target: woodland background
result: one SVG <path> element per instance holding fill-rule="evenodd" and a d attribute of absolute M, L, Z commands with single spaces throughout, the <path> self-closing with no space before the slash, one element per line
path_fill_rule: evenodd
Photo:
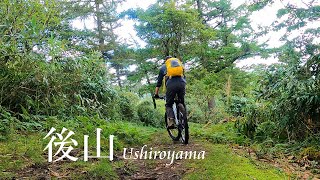
<path fill-rule="evenodd" d="M 15 173 L 28 165 L 22 160 L 18 161 L 8 154 L 11 148 L 24 144 L 23 137 L 28 137 L 31 145 L 16 149 L 15 153 L 24 156 L 35 164 L 43 164 L 46 159 L 32 154 L 42 148 L 43 142 L 33 148 L 31 143 L 38 144 L 40 139 L 53 127 L 66 127 L 84 134 L 94 132 L 96 127 L 104 127 L 106 135 L 112 133 L 119 138 L 118 150 L 126 144 L 141 144 L 153 131 L 164 130 L 163 107 L 154 108 L 152 96 L 159 68 L 165 56 L 170 55 L 180 58 L 186 66 L 187 89 L 186 100 L 192 138 L 203 138 L 215 143 L 232 143 L 252 148 L 259 157 L 269 156 L 292 155 L 298 159 L 308 158 L 309 168 L 315 173 L 319 173 L 318 163 L 320 159 L 320 53 L 319 48 L 320 20 L 320 5 L 315 1 L 304 2 L 303 8 L 289 2 L 277 12 L 277 18 L 270 27 L 259 27 L 258 31 L 253 29 L 250 19 L 251 14 L 272 4 L 275 0 L 259 0 L 251 1 L 234 8 L 231 0 L 186 0 L 182 1 L 160 0 L 145 9 L 130 9 L 120 13 L 116 11 L 117 7 L 126 2 L 118 0 L 1 0 L 0 5 L 0 137 L 2 144 L 1 152 L 3 156 L 0 165 L 0 175 L 6 177 L 16 177 Z M 138 42 L 132 44 L 121 41 L 114 31 L 122 19 L 130 19 L 136 22 L 135 29 L 138 35 L 147 45 L 142 47 Z M 281 47 L 271 48 L 264 42 L 258 42 L 257 38 L 270 32 L 285 30 L 284 36 L 280 40 L 284 43 Z M 234 63 L 244 59 L 267 58 L 272 57 L 278 59 L 278 63 L 270 65 L 261 64 L 239 69 Z M 96 29 L 75 29 L 71 25 L 75 19 L 84 19 L 94 16 Z M 213 133 L 204 129 L 209 126 L 213 128 L 223 126 L 224 130 Z M 88 169 L 93 175 L 99 177 L 99 169 Z M 157 101 L 162 106 L 165 102 Z"/>

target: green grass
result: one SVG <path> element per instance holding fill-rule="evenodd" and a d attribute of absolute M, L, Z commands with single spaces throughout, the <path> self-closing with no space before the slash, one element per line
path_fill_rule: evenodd
<path fill-rule="evenodd" d="M 286 179 L 286 176 L 279 170 L 267 165 L 253 163 L 252 161 L 244 157 L 242 157 L 232 153 L 230 149 L 227 145 L 217 144 L 208 144 L 203 144 L 206 149 L 206 155 L 204 160 L 195 160 L 186 166 L 194 169 L 193 171 L 185 176 L 184 179 L 235 179 L 239 180 L 244 179 Z"/>
<path fill-rule="evenodd" d="M 0 142 L 0 171 L 0 177 L 4 177 L 8 178 L 11 177 L 15 177 L 15 172 L 19 171 L 19 170 L 24 168 L 33 164 L 41 164 L 45 162 L 45 158 L 41 155 L 43 154 L 42 149 L 42 143 L 41 141 L 42 137 L 38 134 L 32 134 L 27 135 L 23 134 L 11 134 L 7 141 Z"/>
<path fill-rule="evenodd" d="M 116 169 L 124 169 L 130 174 L 137 170 L 134 164 L 127 164 L 120 161 L 111 162 L 107 159 L 103 159 L 99 160 L 91 159 L 87 162 L 82 161 L 83 135 L 89 135 L 89 152 L 94 156 L 95 148 L 96 128 L 102 128 L 101 141 L 102 153 L 108 152 L 109 143 L 108 140 L 110 134 L 116 135 L 114 142 L 115 149 L 121 151 L 123 147 L 138 146 L 151 141 L 152 138 L 161 139 L 161 143 L 165 144 L 170 142 L 164 129 L 143 126 L 139 124 L 119 121 L 115 122 L 106 121 L 102 119 L 85 117 L 78 117 L 72 120 L 62 121 L 53 118 L 48 122 L 48 126 L 44 132 L 38 132 L 22 134 L 23 133 L 13 133 L 9 135 L 6 141 L 0 142 L 0 179 L 10 179 L 19 177 L 21 170 L 27 167 L 34 166 L 46 169 L 51 165 L 47 161 L 44 149 L 50 139 L 42 140 L 51 126 L 55 126 L 59 133 L 63 126 L 76 133 L 72 138 L 78 141 L 79 145 L 74 148 L 79 149 L 78 155 L 80 159 L 75 162 L 64 162 L 58 165 L 57 173 L 63 174 L 67 174 L 69 178 L 76 179 L 118 179 Z M 269 166 L 232 153 L 232 149 L 224 143 L 236 143 L 243 144 L 248 140 L 243 137 L 238 135 L 235 130 L 232 123 L 205 126 L 200 124 L 190 123 L 190 129 L 193 139 L 197 139 L 206 151 L 206 155 L 204 160 L 199 160 L 187 161 L 185 165 L 195 170 L 186 174 L 185 179 L 285 179 L 286 177 L 281 171 Z M 154 168 L 155 162 L 151 160 L 146 162 L 146 166 L 150 168 Z M 161 131 L 167 138 L 160 137 L 158 131 Z M 164 139 L 168 139 L 169 142 L 163 142 Z M 208 141 L 212 143 L 205 143 Z"/>
<path fill-rule="evenodd" d="M 115 135 L 114 144 L 114 150 L 120 150 L 124 147 L 130 145 L 140 145 L 149 141 L 154 133 L 160 129 L 150 127 L 142 126 L 138 124 L 126 122 L 109 122 L 99 119 L 84 117 L 78 117 L 77 120 L 72 120 L 73 124 L 69 124 L 65 122 L 61 122 L 61 125 L 57 120 L 55 128 L 60 133 L 63 126 L 76 133 L 71 137 L 79 143 L 75 150 L 79 149 L 76 155 L 80 158 L 75 162 L 65 162 L 59 164 L 59 168 L 62 173 L 67 172 L 71 172 L 70 176 L 74 179 L 100 179 L 106 177 L 109 179 L 118 179 L 117 175 L 114 170 L 113 166 L 122 166 L 115 162 L 111 162 L 107 159 L 95 160 L 89 160 L 88 162 L 84 162 L 82 158 L 83 152 L 83 135 L 89 135 L 89 153 L 93 153 L 90 155 L 95 155 L 96 139 L 96 128 L 100 127 L 102 129 L 101 140 L 101 151 L 103 156 L 108 154 L 109 146 L 108 140 L 110 134 Z M 43 150 L 49 141 L 51 137 L 45 140 L 42 140 L 48 132 L 38 132 L 22 134 L 21 132 L 8 135 L 7 140 L 0 142 L 0 179 L 19 177 L 19 173 L 25 168 L 32 166 L 43 167 L 46 169 L 46 167 L 51 164 L 47 162 L 46 151 Z"/>
<path fill-rule="evenodd" d="M 250 140 L 237 132 L 237 131 L 234 127 L 234 123 L 230 122 L 228 123 L 221 124 L 207 125 L 194 123 L 190 123 L 189 128 L 190 126 L 190 134 L 195 137 L 198 138 L 203 138 L 213 143 L 217 143 L 222 144 L 231 143 L 243 145 L 248 145 L 250 144 Z"/>
<path fill-rule="evenodd" d="M 190 123 L 190 132 L 193 137 L 199 140 L 202 139 L 199 143 L 203 145 L 206 150 L 206 155 L 204 160 L 195 160 L 186 166 L 194 169 L 193 171 L 185 176 L 184 179 L 286 179 L 286 175 L 279 170 L 266 164 L 234 154 L 231 149 L 227 144 L 235 144 L 248 145 L 250 144 L 250 140 L 243 136 L 237 133 L 233 123 L 229 122 L 229 123 L 209 125 Z M 203 140 L 208 141 L 212 143 L 204 143 Z"/>

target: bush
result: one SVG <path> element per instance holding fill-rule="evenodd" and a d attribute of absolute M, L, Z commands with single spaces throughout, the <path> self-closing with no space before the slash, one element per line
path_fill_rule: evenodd
<path fill-rule="evenodd" d="M 298 64 L 284 64 L 271 66 L 265 74 L 260 84 L 257 98 L 260 106 L 251 107 L 246 113 L 247 118 L 254 119 L 256 124 L 260 124 L 264 122 L 272 121 L 274 123 L 272 133 L 274 133 L 273 137 L 277 137 L 278 139 L 297 140 L 302 140 L 309 136 L 319 133 L 319 129 L 320 125 L 319 120 L 320 115 L 319 111 L 320 93 L 319 68 L 313 68 L 319 66 L 319 57 L 315 56 L 314 58 L 309 59 L 308 63 L 304 65 Z M 261 126 L 267 125 L 271 125 L 271 123 L 267 123 Z"/>
<path fill-rule="evenodd" d="M 262 141 L 270 138 L 271 139 L 277 138 L 276 137 L 277 130 L 276 132 L 276 130 L 277 128 L 275 123 L 271 121 L 267 121 L 258 125 L 256 129 L 255 139 L 258 141 L 262 142 Z"/>
<path fill-rule="evenodd" d="M 119 105 L 121 116 L 123 120 L 132 121 L 134 122 L 138 120 L 137 107 L 137 102 L 139 102 L 139 98 L 138 95 L 135 94 L 130 92 L 121 92 L 123 91 L 119 92 Z"/>
<path fill-rule="evenodd" d="M 188 98 L 186 102 L 187 110 L 189 119 L 188 117 L 188 121 L 190 122 L 201 123 L 205 123 L 209 120 L 207 118 L 206 120 L 205 114 L 206 114 L 200 106 L 195 102 L 194 98 Z"/>
<path fill-rule="evenodd" d="M 189 95 L 186 99 L 186 104 L 188 116 L 188 120 L 189 122 L 202 123 L 206 123 L 210 121 L 216 120 L 217 114 L 218 113 L 220 113 L 220 111 L 217 111 L 217 106 L 211 109 L 208 108 L 208 103 L 206 99 L 206 97 L 197 97 L 193 95 Z"/>
<path fill-rule="evenodd" d="M 163 108 L 158 104 L 157 109 L 154 109 L 152 102 L 151 102 L 147 100 L 143 100 L 143 101 L 139 103 L 137 107 L 138 111 L 137 110 L 139 120 L 145 124 L 146 125 L 148 125 L 156 127 L 162 127 L 164 126 L 164 108 Z M 163 110 L 161 110 L 162 108 Z"/>
<path fill-rule="evenodd" d="M 13 121 L 13 118 L 10 113 L 0 106 L 0 141 L 5 140 L 7 135 L 10 134 L 11 130 L 11 125 Z"/>
<path fill-rule="evenodd" d="M 236 122 L 235 125 L 239 132 L 243 134 L 252 139 L 253 139 L 256 134 L 257 128 L 261 123 L 268 122 L 272 119 L 271 104 L 267 102 L 261 101 L 260 103 L 251 101 L 247 101 L 245 105 L 242 107 L 244 116 L 242 117 L 238 117 Z M 261 136 L 264 136 L 262 131 L 263 125 L 259 128 L 259 133 L 261 133 L 259 139 L 264 138 Z M 276 132 L 277 127 L 270 133 L 275 134 L 271 137 L 276 137 L 276 134 L 279 135 L 277 130 Z"/>
<path fill-rule="evenodd" d="M 247 102 L 248 104 L 249 99 L 245 98 L 246 97 L 232 96 L 231 99 L 230 106 L 228 108 L 228 112 L 234 116 L 236 117 L 239 116 L 243 116 L 244 114 L 245 109 Z"/>
<path fill-rule="evenodd" d="M 106 72 L 104 62 L 100 58 L 99 53 L 94 53 L 73 58 L 59 58 L 46 62 L 44 56 L 30 53 L 32 55 L 16 56 L 15 60 L 10 61 L 6 63 L 1 62 L 0 71 L 0 83 L 2 87 L 0 91 L 1 103 L 0 105 L 17 114 L 23 114 L 23 108 L 31 115 L 59 116 L 64 118 L 76 115 L 99 115 L 100 117 L 119 118 L 119 108 L 115 105 L 118 97 L 116 92 L 110 85 Z"/>

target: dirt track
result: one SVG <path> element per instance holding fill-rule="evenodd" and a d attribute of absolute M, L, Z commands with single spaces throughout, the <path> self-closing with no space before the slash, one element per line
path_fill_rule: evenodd
<path fill-rule="evenodd" d="M 170 160 L 166 159 L 160 159 L 158 155 L 156 159 L 149 160 L 139 159 L 134 160 L 134 159 L 127 160 L 123 159 L 123 154 L 118 154 L 119 160 L 123 160 L 126 168 L 117 169 L 117 173 L 121 179 L 127 179 L 142 180 L 151 179 L 166 180 L 164 179 L 174 180 L 181 179 L 186 172 L 192 171 L 192 169 L 187 167 L 187 161 L 192 161 L 188 159 L 181 159 L 175 160 L 170 166 Z M 197 152 L 206 150 L 200 145 L 196 143 L 191 140 L 188 145 L 184 145 L 179 142 L 174 142 L 170 139 L 168 135 L 166 137 L 164 134 L 160 134 L 154 137 L 156 138 L 146 146 L 151 147 L 155 150 L 168 151 L 197 151 Z"/>

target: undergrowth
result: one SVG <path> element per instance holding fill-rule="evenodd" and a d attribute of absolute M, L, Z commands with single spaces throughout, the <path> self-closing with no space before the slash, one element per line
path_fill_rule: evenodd
<path fill-rule="evenodd" d="M 58 171 L 60 174 L 66 171 L 70 172 L 67 177 L 80 177 L 76 174 L 80 171 L 86 172 L 80 176 L 84 178 L 95 179 L 104 177 L 108 177 L 118 179 L 112 167 L 114 163 L 110 163 L 108 159 L 104 160 L 102 159 L 98 161 L 89 159 L 89 162 L 83 162 L 83 135 L 89 135 L 89 153 L 92 157 L 96 155 L 96 128 L 101 128 L 101 156 L 106 156 L 109 152 L 109 135 L 114 135 L 114 150 L 119 151 L 125 147 L 130 147 L 143 144 L 149 141 L 154 133 L 158 131 L 157 128 L 142 126 L 141 124 L 119 121 L 108 121 L 95 117 L 78 116 L 73 119 L 63 120 L 58 119 L 55 117 L 49 117 L 45 119 L 46 124 L 42 126 L 42 130 L 37 132 L 10 130 L 6 136 L 6 140 L 0 141 L 0 154 L 2 158 L 0 160 L 0 170 L 1 168 L 0 177 L 5 178 L 17 178 L 23 176 L 25 171 L 33 167 L 40 167 L 48 168 L 48 166 L 52 166 L 47 159 L 47 151 L 43 151 L 51 138 L 43 139 L 52 127 L 56 128 L 56 133 L 61 133 L 62 128 L 64 127 L 73 132 L 76 133 L 70 137 L 78 142 L 78 146 L 74 146 L 74 156 L 80 158 L 75 162 L 64 161 L 65 167 Z M 70 171 L 73 167 L 77 167 L 81 170 Z M 33 177 L 30 173 L 28 177 Z M 40 173 L 36 175 L 42 175 Z"/>

